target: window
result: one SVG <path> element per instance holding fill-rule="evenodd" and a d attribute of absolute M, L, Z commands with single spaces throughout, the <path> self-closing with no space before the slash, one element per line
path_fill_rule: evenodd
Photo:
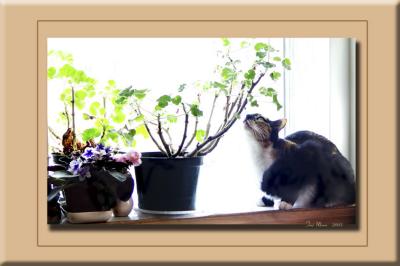
<path fill-rule="evenodd" d="M 275 88 L 278 94 L 278 99 L 284 106 L 279 110 L 266 98 L 256 98 L 261 107 L 248 107 L 246 113 L 260 113 L 272 119 L 288 117 L 288 123 L 283 135 L 305 129 L 317 132 L 333 140 L 346 157 L 355 165 L 355 118 L 354 43 L 349 39 L 309 38 L 305 39 L 289 38 L 262 39 L 291 59 L 292 71 L 280 71 L 285 74 L 276 82 L 267 81 L 262 86 Z M 78 69 L 82 69 L 90 76 L 96 77 L 99 86 L 107 86 L 108 80 L 113 79 L 121 89 L 132 85 L 137 88 L 150 89 L 154 92 L 153 99 L 176 90 L 183 82 L 195 86 L 196 81 L 208 80 L 215 75 L 213 67 L 218 63 L 217 51 L 221 44 L 221 39 L 213 38 L 49 38 L 48 43 L 48 50 L 64 51 L 73 54 L 74 66 Z M 252 208 L 261 196 L 259 189 L 259 175 L 254 167 L 251 149 L 247 144 L 246 135 L 242 127 L 242 123 L 238 121 L 213 152 L 206 156 L 199 181 L 197 208 L 201 210 L 220 210 L 227 211 Z M 57 102 L 62 85 L 52 79 L 48 84 L 48 123 L 55 134 L 62 135 L 66 128 L 60 127 L 58 115 L 63 107 Z M 150 140 L 138 136 L 135 149 L 142 151 L 153 151 L 157 149 Z M 204 117 L 208 115 L 212 103 L 211 98 L 206 102 L 202 102 L 204 109 Z M 81 119 L 76 122 L 86 129 L 91 122 Z M 179 124 L 172 129 L 171 135 L 179 134 L 182 129 Z M 250 59 L 244 54 L 241 58 L 243 64 L 248 63 Z M 49 146 L 57 145 L 55 138 L 49 138 Z M 223 110 L 217 110 L 215 116 L 222 115 Z M 57 64 L 56 60 L 51 62 L 49 57 L 49 64 Z"/>

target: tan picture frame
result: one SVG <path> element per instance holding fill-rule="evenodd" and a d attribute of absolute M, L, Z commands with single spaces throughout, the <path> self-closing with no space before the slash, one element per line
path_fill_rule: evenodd
<path fill-rule="evenodd" d="M 1 57 L 1 61 L 0 130 L 0 174 L 1 239 L 0 262 L 8 262 L 186 262 L 190 261 L 251 262 L 284 261 L 289 262 L 316 261 L 342 262 L 347 261 L 395 261 L 397 257 L 397 232 L 396 176 L 397 150 L 396 137 L 398 128 L 396 87 L 398 31 L 398 5 L 397 1 L 338 3 L 330 0 L 323 4 L 280 2 L 233 2 L 185 4 L 179 3 L 111 3 L 97 3 L 60 5 L 40 4 L 31 5 L 10 3 L 1 7 Z M 252 37 L 256 36 L 281 37 L 352 37 L 357 40 L 359 49 L 357 61 L 358 87 L 358 151 L 358 228 L 354 230 L 299 230 L 262 228 L 202 227 L 146 227 L 86 229 L 81 227 L 65 230 L 53 230 L 46 224 L 46 200 L 45 185 L 47 149 L 46 124 L 46 56 L 45 41 L 47 37 L 75 37 L 79 36 L 108 37 L 136 36 L 141 37 Z"/>

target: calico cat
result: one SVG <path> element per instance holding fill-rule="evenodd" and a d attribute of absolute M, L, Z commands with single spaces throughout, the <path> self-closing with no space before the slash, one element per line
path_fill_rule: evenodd
<path fill-rule="evenodd" d="M 246 115 L 244 125 L 255 145 L 255 154 L 257 163 L 262 172 L 261 190 L 265 192 L 270 197 L 264 197 L 263 201 L 266 206 L 271 206 L 275 203 L 271 199 L 281 198 L 280 209 L 315 207 L 328 207 L 355 203 L 355 179 L 354 172 L 349 162 L 339 151 L 333 143 L 321 135 L 308 131 L 300 131 L 290 135 L 284 139 L 278 138 L 279 131 L 286 126 L 286 119 L 272 121 L 258 114 Z"/>

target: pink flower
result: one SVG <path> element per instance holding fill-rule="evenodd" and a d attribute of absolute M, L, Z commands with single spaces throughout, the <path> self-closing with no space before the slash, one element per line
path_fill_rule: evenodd
<path fill-rule="evenodd" d="M 127 159 L 125 154 L 118 154 L 114 156 L 113 155 L 113 159 L 117 162 L 126 163 Z"/>
<path fill-rule="evenodd" d="M 135 151 L 132 150 L 125 154 L 127 162 L 130 162 L 133 166 L 137 166 L 141 164 L 142 163 L 141 158 L 141 153 L 136 151 Z"/>
<path fill-rule="evenodd" d="M 141 153 L 133 150 L 130 151 L 124 154 L 119 154 L 114 156 L 114 160 L 117 162 L 119 162 L 126 163 L 131 165 L 136 166 L 140 165 L 142 163 L 141 158 Z"/>

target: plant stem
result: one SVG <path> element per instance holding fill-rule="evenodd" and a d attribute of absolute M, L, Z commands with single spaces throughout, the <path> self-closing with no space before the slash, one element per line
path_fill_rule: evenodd
<path fill-rule="evenodd" d="M 64 107 L 65 111 L 64 111 L 67 121 L 67 129 L 70 128 L 70 121 L 69 114 L 67 108 L 67 104 L 64 103 Z"/>
<path fill-rule="evenodd" d="M 61 137 L 58 136 L 53 129 L 49 126 L 48 129 L 49 131 L 56 139 L 61 141 L 62 140 Z"/>
<path fill-rule="evenodd" d="M 102 141 L 105 135 L 106 131 L 106 127 L 103 123 L 102 128 L 102 134 L 100 138 L 100 142 Z M 106 99 L 103 95 L 103 107 L 105 111 L 106 109 Z M 106 110 L 104 113 L 104 119 L 106 119 Z"/>
<path fill-rule="evenodd" d="M 171 153 L 167 144 L 163 135 L 162 131 L 162 127 L 160 117 L 160 116 L 159 114 L 157 118 L 158 120 L 158 134 L 163 145 L 168 156 L 169 157 L 171 157 Z"/>
<path fill-rule="evenodd" d="M 167 154 L 161 146 L 154 137 L 152 133 L 149 128 L 147 123 L 145 119 L 143 122 L 146 129 L 150 137 L 153 142 L 162 153 L 167 156 Z M 138 104 L 136 102 L 136 109 L 139 115 L 143 115 L 140 108 Z"/>
<path fill-rule="evenodd" d="M 197 156 L 201 149 L 208 145 L 211 142 L 223 136 L 234 124 L 237 120 L 239 115 L 242 113 L 246 106 L 248 102 L 247 96 L 246 98 L 241 106 L 239 104 L 237 113 L 231 119 L 227 124 L 227 125 L 214 135 L 213 136 L 209 136 L 203 143 L 198 143 L 196 147 L 188 156 L 189 157 Z M 257 85 L 264 76 L 265 72 L 261 74 L 260 75 L 255 83 L 254 81 L 248 91 L 247 95 L 251 95 L 252 92 Z"/>
<path fill-rule="evenodd" d="M 149 135 L 153 142 L 162 153 L 167 156 L 166 150 L 165 152 L 163 149 L 156 140 L 152 134 L 146 122 L 144 122 L 144 125 L 146 129 L 149 134 Z"/>
<path fill-rule="evenodd" d="M 193 133 L 191 138 L 182 151 L 183 152 L 185 152 L 187 150 L 194 140 L 195 139 L 198 125 L 198 117 L 196 117 L 195 121 L 194 132 L 195 133 Z"/>
<path fill-rule="evenodd" d="M 71 83 L 72 98 L 71 102 L 72 106 L 72 117 L 73 133 L 73 150 L 75 150 L 77 149 L 76 142 L 76 133 L 75 128 L 76 130 L 75 123 L 75 92 L 74 88 Z"/>
<path fill-rule="evenodd" d="M 173 158 L 179 156 L 179 155 L 181 152 L 184 145 L 185 141 L 187 137 L 187 133 L 188 125 L 189 115 L 183 103 L 182 102 L 182 107 L 185 113 L 185 123 L 183 135 L 181 143 L 176 153 L 172 156 Z"/>
<path fill-rule="evenodd" d="M 215 94 L 213 101 L 211 110 L 210 114 L 206 127 L 205 137 L 206 139 L 209 135 L 209 134 L 211 127 L 211 122 L 215 107 L 216 101 L 219 95 L 220 94 Z"/>

